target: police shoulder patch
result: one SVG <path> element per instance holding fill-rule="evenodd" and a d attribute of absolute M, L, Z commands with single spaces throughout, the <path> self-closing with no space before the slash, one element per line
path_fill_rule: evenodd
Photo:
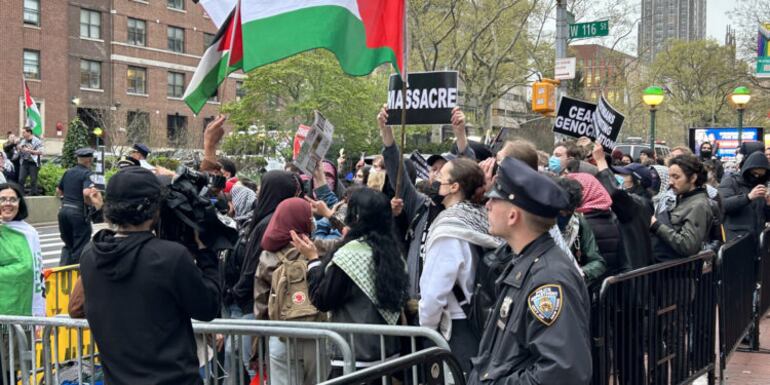
<path fill-rule="evenodd" d="M 528 300 L 529 308 L 534 317 L 547 326 L 552 325 L 558 317 L 563 306 L 563 297 L 561 284 L 546 284 L 537 288 L 529 295 Z"/>

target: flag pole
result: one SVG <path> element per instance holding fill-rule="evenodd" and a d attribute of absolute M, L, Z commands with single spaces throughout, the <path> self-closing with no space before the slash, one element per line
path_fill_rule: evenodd
<path fill-rule="evenodd" d="M 408 74 L 407 70 L 408 56 L 408 25 L 407 21 L 408 7 L 408 0 L 404 0 L 403 23 L 403 40 L 404 44 L 402 60 L 403 60 L 401 79 L 402 79 L 402 87 L 401 91 L 402 95 L 401 124 L 401 139 L 399 149 L 399 165 L 396 180 L 395 198 L 401 198 L 401 187 L 403 182 L 404 166 L 404 161 L 403 156 L 405 149 L 406 127 L 406 94 L 408 83 Z"/>

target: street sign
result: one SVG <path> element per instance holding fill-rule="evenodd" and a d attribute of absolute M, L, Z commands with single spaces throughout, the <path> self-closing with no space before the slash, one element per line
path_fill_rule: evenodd
<path fill-rule="evenodd" d="M 557 58 L 555 64 L 555 73 L 554 78 L 558 80 L 563 80 L 574 79 L 576 74 L 576 57 L 570 57 L 568 58 Z"/>
<path fill-rule="evenodd" d="M 609 36 L 609 23 L 608 19 L 603 21 L 596 21 L 592 22 L 569 24 L 569 39 L 575 39 L 590 38 L 594 37 Z"/>

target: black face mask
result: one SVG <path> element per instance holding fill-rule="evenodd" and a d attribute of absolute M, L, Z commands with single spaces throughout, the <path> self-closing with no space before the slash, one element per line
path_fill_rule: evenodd
<path fill-rule="evenodd" d="M 753 186 L 762 185 L 766 184 L 768 180 L 768 176 L 766 175 L 765 175 L 761 177 L 756 177 L 750 173 L 746 173 L 748 174 L 744 177 L 750 186 Z"/>
<path fill-rule="evenodd" d="M 700 152 L 702 153 L 701 154 L 702 158 L 706 159 L 710 159 L 712 157 L 713 153 L 711 150 L 704 150 Z"/>
<path fill-rule="evenodd" d="M 434 181 L 431 185 L 428 191 L 428 195 L 432 201 L 436 206 L 442 205 L 443 200 L 445 196 L 439 195 L 439 191 L 441 184 L 439 181 Z"/>

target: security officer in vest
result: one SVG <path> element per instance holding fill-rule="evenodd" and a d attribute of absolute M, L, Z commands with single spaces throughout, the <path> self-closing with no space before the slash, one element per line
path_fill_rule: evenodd
<path fill-rule="evenodd" d="M 59 229 L 64 246 L 61 252 L 60 266 L 75 264 L 79 263 L 81 252 L 90 240 L 92 233 L 92 228 L 89 216 L 89 206 L 95 205 L 91 197 L 99 192 L 94 189 L 94 184 L 91 179 L 92 173 L 91 169 L 93 162 L 94 150 L 90 148 L 76 149 L 77 165 L 67 170 L 63 176 L 57 187 L 57 195 L 62 197 L 62 206 L 58 215 Z"/>
<path fill-rule="evenodd" d="M 505 158 L 501 163 L 494 187 L 487 193 L 490 233 L 506 240 L 515 255 L 497 282 L 498 298 L 494 311 L 490 315 L 480 344 L 479 355 L 472 359 L 473 369 L 468 379 L 468 384 L 545 384 L 578 385 L 590 384 L 592 370 L 589 324 L 590 305 L 589 296 L 583 279 L 572 261 L 555 243 L 549 233 L 559 212 L 568 206 L 567 194 L 551 180 L 517 159 Z"/>

